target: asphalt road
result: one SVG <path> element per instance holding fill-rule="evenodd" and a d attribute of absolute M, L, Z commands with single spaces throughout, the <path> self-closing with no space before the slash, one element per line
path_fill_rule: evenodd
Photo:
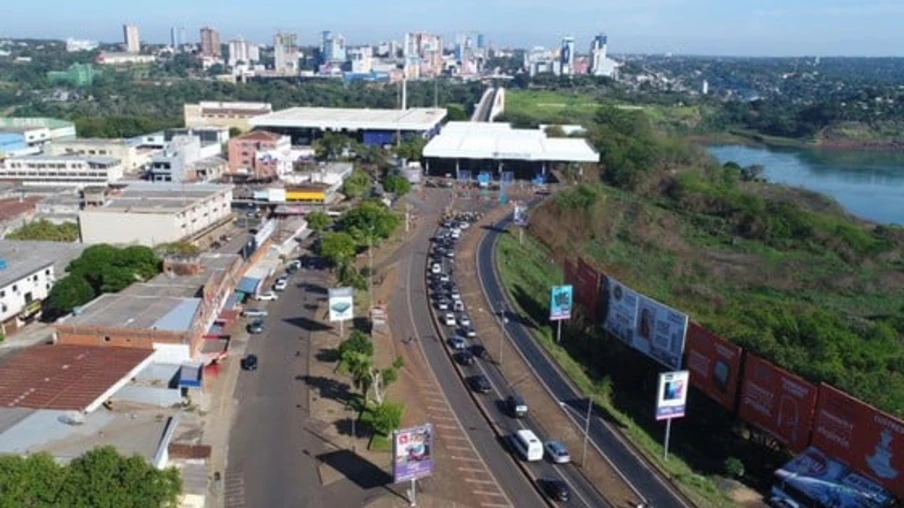
<path fill-rule="evenodd" d="M 511 454 L 507 452 L 483 415 L 476 406 L 445 350 L 444 337 L 439 336 L 432 320 L 427 293 L 425 272 L 430 238 L 434 232 L 429 228 L 423 228 L 413 243 L 414 250 L 407 278 L 409 312 L 421 347 L 453 411 L 483 460 L 491 470 L 493 475 L 512 503 L 519 508 L 541 507 L 546 504 L 516 464 Z"/>
<path fill-rule="evenodd" d="M 679 495 L 657 475 L 650 468 L 600 417 L 594 416 L 591 420 L 589 437 L 596 448 L 600 450 L 633 487 L 648 503 L 658 507 L 682 507 L 687 505 Z M 514 319 L 508 319 L 504 326 L 508 336 L 519 350 L 537 375 L 557 400 L 564 403 L 573 422 L 583 428 L 587 399 L 570 385 L 565 376 L 532 338 L 528 329 Z M 511 223 L 511 215 L 496 224 L 494 228 L 487 231 L 479 245 L 477 255 L 478 271 L 485 294 L 489 302 L 509 302 L 495 270 L 494 258 L 495 244 L 502 231 Z M 506 308 L 511 309 L 511 305 L 507 303 Z"/>

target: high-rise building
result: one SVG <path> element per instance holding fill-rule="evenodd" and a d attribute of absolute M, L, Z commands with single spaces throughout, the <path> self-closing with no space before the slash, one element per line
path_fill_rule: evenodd
<path fill-rule="evenodd" d="M 257 46 L 246 41 L 240 36 L 229 42 L 228 47 L 229 54 L 228 57 L 228 65 L 234 67 L 239 63 L 251 64 L 259 61 L 259 50 Z"/>
<path fill-rule="evenodd" d="M 565 36 L 562 40 L 559 58 L 559 74 L 563 76 L 574 74 L 574 51 L 575 43 L 574 38 L 570 36 Z"/>
<path fill-rule="evenodd" d="M 347 61 L 347 55 L 345 39 L 342 35 L 335 35 L 330 31 L 323 31 L 321 35 L 321 58 L 323 63 L 341 63 Z"/>
<path fill-rule="evenodd" d="M 125 51 L 129 53 L 140 53 L 140 45 L 139 30 L 136 25 L 128 24 L 123 24 L 123 36 Z"/>
<path fill-rule="evenodd" d="M 443 67 L 442 54 L 443 49 L 442 40 L 439 36 L 422 32 L 406 33 L 403 51 L 405 58 L 405 73 L 409 79 L 417 79 L 421 77 L 431 78 L 440 75 Z"/>
<path fill-rule="evenodd" d="M 365 74 L 373 71 L 373 48 L 370 46 L 359 46 L 361 47 L 349 48 L 348 52 L 348 56 L 351 63 L 351 72 L 358 74 Z"/>
<path fill-rule="evenodd" d="M 298 65 L 299 55 L 297 44 L 297 34 L 277 33 L 274 37 L 274 69 L 278 74 L 293 75 L 298 73 L 299 69 Z"/>
<path fill-rule="evenodd" d="M 616 73 L 618 67 L 618 63 L 608 57 L 607 50 L 608 40 L 606 34 L 599 34 L 593 38 L 590 49 L 590 74 L 596 76 L 613 77 Z"/>
<path fill-rule="evenodd" d="M 220 58 L 222 54 L 219 31 L 208 27 L 205 27 L 200 30 L 201 54 L 203 56 L 215 58 Z"/>
<path fill-rule="evenodd" d="M 178 31 L 176 27 L 172 26 L 170 30 L 170 46 L 173 48 L 177 48 L 180 46 L 178 38 Z"/>
<path fill-rule="evenodd" d="M 480 50 L 486 49 L 486 45 L 485 36 L 483 33 L 479 33 L 478 35 L 477 33 L 477 49 L 482 49 Z"/>

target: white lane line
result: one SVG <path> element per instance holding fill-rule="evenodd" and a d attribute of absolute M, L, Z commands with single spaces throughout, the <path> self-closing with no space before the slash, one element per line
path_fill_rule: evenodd
<path fill-rule="evenodd" d="M 450 420 L 455 421 L 455 418 L 450 416 L 444 415 L 429 415 L 429 418 L 434 419 L 446 420 Z"/>
<path fill-rule="evenodd" d="M 439 436 L 443 439 L 457 440 L 468 441 L 467 437 L 463 435 L 441 435 Z"/>
<path fill-rule="evenodd" d="M 485 471 L 481 468 L 460 467 L 456 469 L 460 471 L 471 472 L 476 472 L 481 473 Z"/>
<path fill-rule="evenodd" d="M 444 406 L 438 406 L 428 405 L 425 407 L 429 410 L 427 411 L 449 412 L 448 408 Z"/>
<path fill-rule="evenodd" d="M 457 430 L 459 428 L 458 426 L 436 423 L 438 424 L 434 424 L 434 427 L 441 428 Z"/>
<path fill-rule="evenodd" d="M 510 505 L 505 504 L 487 503 L 481 503 L 480 506 L 491 508 L 509 508 L 512 506 Z"/>
<path fill-rule="evenodd" d="M 471 479 L 467 478 L 469 479 L 464 479 L 465 482 L 473 483 L 488 484 L 492 484 L 496 483 L 488 480 Z"/>
<path fill-rule="evenodd" d="M 480 463 L 481 462 L 479 459 L 475 458 L 456 456 L 455 457 L 454 455 L 449 457 L 453 460 L 457 460 L 461 461 L 474 462 Z"/>
<path fill-rule="evenodd" d="M 473 493 L 477 495 L 492 496 L 504 497 L 501 493 L 497 492 L 474 490 Z"/>
<path fill-rule="evenodd" d="M 472 449 L 469 447 L 457 446 L 451 445 L 447 445 L 445 448 L 457 450 L 462 450 L 469 451 Z"/>

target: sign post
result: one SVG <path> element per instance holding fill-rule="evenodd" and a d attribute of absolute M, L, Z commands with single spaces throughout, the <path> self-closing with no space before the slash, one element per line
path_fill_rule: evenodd
<path fill-rule="evenodd" d="M 433 472 L 433 459 L 432 455 L 434 446 L 432 425 L 428 424 L 393 431 L 393 453 L 392 466 L 394 482 L 398 483 L 406 481 L 410 482 L 408 493 L 409 506 L 416 507 L 416 479 L 431 476 Z"/>
<path fill-rule="evenodd" d="M 527 207 L 522 203 L 515 203 L 513 215 L 513 224 L 519 228 L 519 245 L 523 245 L 523 231 L 525 227 L 527 227 L 528 222 L 527 217 Z"/>
<path fill-rule="evenodd" d="M 353 301 L 354 289 L 351 287 L 341 287 L 339 288 L 330 288 L 328 294 L 329 322 L 339 322 L 339 338 L 341 342 L 344 337 L 344 322 L 353 319 L 354 315 L 354 308 Z"/>
<path fill-rule="evenodd" d="M 678 371 L 672 372 L 660 373 L 656 401 L 656 420 L 667 420 L 664 442 L 663 461 L 668 459 L 672 419 L 685 417 L 689 378 L 689 371 Z"/>
<path fill-rule="evenodd" d="M 562 321 L 571 318 L 571 314 L 573 302 L 573 285 L 560 285 L 551 288 L 550 301 L 550 320 L 557 321 L 557 343 L 561 343 L 561 337 Z"/>

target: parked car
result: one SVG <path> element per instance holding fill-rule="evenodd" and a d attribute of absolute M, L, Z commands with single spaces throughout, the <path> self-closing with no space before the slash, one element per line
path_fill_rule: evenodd
<path fill-rule="evenodd" d="M 568 502 L 570 499 L 570 490 L 567 484 L 560 480 L 541 480 L 543 483 L 543 490 L 552 500 L 560 502 Z"/>
<path fill-rule="evenodd" d="M 463 313 L 459 315 L 458 320 L 459 325 L 466 328 L 471 326 L 471 321 L 468 315 Z"/>
<path fill-rule="evenodd" d="M 240 365 L 243 370 L 253 371 L 257 369 L 258 364 L 258 360 L 257 356 L 253 354 L 249 354 L 242 358 Z"/>
<path fill-rule="evenodd" d="M 448 343 L 451 348 L 456 351 L 462 351 L 466 350 L 467 346 L 466 341 L 462 338 L 458 336 L 453 336 L 448 339 Z"/>
<path fill-rule="evenodd" d="M 288 279 L 285 277 L 281 277 L 275 281 L 273 288 L 274 291 L 284 291 L 287 287 L 288 283 Z"/>
<path fill-rule="evenodd" d="M 467 326 L 469 327 L 462 327 L 461 330 L 461 334 L 468 338 L 476 338 L 477 334 L 476 335 L 476 331 L 473 327 Z"/>
<path fill-rule="evenodd" d="M 547 455 L 551 461 L 557 464 L 565 464 L 570 462 L 571 460 L 570 456 L 565 446 L 560 441 L 547 441 L 544 446 Z"/>
<path fill-rule="evenodd" d="M 444 324 L 451 327 L 456 325 L 456 319 L 454 314 L 450 313 L 446 313 L 444 316 Z"/>
<path fill-rule="evenodd" d="M 487 378 L 482 374 L 478 374 L 468 378 L 468 383 L 473 391 L 479 393 L 484 394 L 488 393 L 492 391 L 492 387 Z"/>
<path fill-rule="evenodd" d="M 278 295 L 272 291 L 267 292 L 258 294 L 256 297 L 256 300 L 261 301 L 274 301 L 278 299 Z"/>
<path fill-rule="evenodd" d="M 441 273 L 439 276 L 438 280 L 442 282 L 448 282 L 452 279 L 450 279 L 450 275 L 446 273 Z"/>
<path fill-rule="evenodd" d="M 442 272 L 442 268 L 440 264 L 438 263 L 433 263 L 431 267 L 431 273 L 436 274 L 441 274 Z"/>
<path fill-rule="evenodd" d="M 450 259 L 454 259 L 455 257 L 455 252 L 453 249 L 449 249 L 451 250 L 445 251 L 445 257 L 446 257 Z"/>
<path fill-rule="evenodd" d="M 296 271 L 302 267 L 302 264 L 300 260 L 296 259 L 291 261 L 290 261 L 287 266 L 287 271 L 292 270 L 293 272 Z"/>
<path fill-rule="evenodd" d="M 450 295 L 449 295 L 453 301 L 459 301 L 461 300 L 461 296 L 460 292 L 456 289 L 450 291 Z"/>
<path fill-rule="evenodd" d="M 453 302 L 453 308 L 452 310 L 456 312 L 463 312 L 465 309 L 464 303 L 460 300 L 457 300 Z"/>
<path fill-rule="evenodd" d="M 481 344 L 472 344 L 470 347 L 470 351 L 475 358 L 482 358 L 480 359 L 486 358 L 487 353 L 485 347 Z"/>
<path fill-rule="evenodd" d="M 260 334 L 264 332 L 264 323 L 262 319 L 256 319 L 247 325 L 247 329 L 248 333 L 253 334 Z"/>
<path fill-rule="evenodd" d="M 247 308 L 243 310 L 242 315 L 245 317 L 253 318 L 257 318 L 266 317 L 268 314 L 266 310 L 259 309 L 253 308 Z"/>
<path fill-rule="evenodd" d="M 448 310 L 449 308 L 449 303 L 446 299 L 442 298 L 439 298 L 436 303 L 437 309 L 440 310 Z"/>

